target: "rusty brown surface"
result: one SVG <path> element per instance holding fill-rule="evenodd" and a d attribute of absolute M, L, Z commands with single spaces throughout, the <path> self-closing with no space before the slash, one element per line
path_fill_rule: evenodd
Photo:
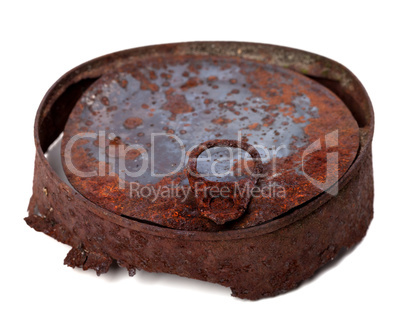
<path fill-rule="evenodd" d="M 203 217 L 207 218 L 219 225 L 235 220 L 243 215 L 252 197 L 254 188 L 257 182 L 262 175 L 263 169 L 263 165 L 261 161 L 261 157 L 257 149 L 245 142 L 230 140 L 211 140 L 203 143 L 193 149 L 189 155 L 186 172 L 190 185 L 195 197 L 198 209 Z M 197 160 L 201 153 L 210 148 L 223 147 L 239 148 L 249 153 L 252 160 L 253 165 L 249 172 L 239 176 L 242 178 L 236 181 L 211 181 L 201 175 L 197 169 Z"/>
<path fill-rule="evenodd" d="M 256 61 L 237 57 L 189 55 L 157 55 L 139 59 L 112 69 L 105 69 L 102 75 L 83 95 L 71 113 L 64 132 L 62 150 L 64 169 L 69 180 L 76 189 L 89 200 L 113 212 L 176 229 L 208 231 L 221 231 L 227 229 L 240 229 L 258 225 L 273 219 L 319 195 L 323 190 L 312 184 L 305 176 L 303 171 L 313 179 L 323 183 L 328 178 L 333 180 L 327 189 L 346 172 L 355 158 L 359 144 L 359 130 L 356 122 L 345 104 L 332 92 L 313 80 L 287 69 Z M 252 197 L 244 215 L 230 223 L 222 224 L 235 218 L 206 219 L 198 208 L 197 199 L 189 190 L 184 165 L 175 173 L 167 173 L 180 164 L 182 150 L 187 151 L 205 141 L 217 139 L 238 139 L 238 130 L 242 132 L 242 141 L 272 149 L 269 153 L 271 157 L 263 162 L 265 177 L 259 179 L 258 187 L 265 190 L 264 195 Z M 169 174 L 163 177 L 152 177 L 149 167 L 146 172 L 137 177 L 124 176 L 124 181 L 120 176 L 120 163 L 124 160 L 124 170 L 137 171 L 144 161 L 141 153 L 156 154 L 155 162 L 156 172 Z M 339 163 L 334 169 L 326 165 L 325 136 L 337 130 L 336 149 Z M 99 134 L 102 130 L 113 137 L 105 137 L 102 141 L 86 138 L 76 142 L 71 151 L 66 151 L 67 143 L 77 134 L 86 132 Z M 102 163 L 107 173 L 88 177 L 80 177 L 65 164 L 69 159 L 79 171 L 100 171 Z M 303 153 L 316 140 L 323 142 L 323 149 L 303 158 Z M 166 188 L 177 190 L 175 195 L 166 197 L 144 196 L 139 194 L 157 193 Z M 142 145 L 142 151 L 132 148 L 125 158 L 115 154 L 121 145 L 126 150 L 132 145 Z M 151 133 L 161 133 L 167 135 L 151 147 Z M 278 151 L 274 160 L 274 151 L 281 146 L 286 146 Z M 180 137 L 181 144 L 174 137 Z"/>
<path fill-rule="evenodd" d="M 98 274 L 106 272 L 113 261 L 128 269 L 130 275 L 134 275 L 137 268 L 153 272 L 165 272 L 221 284 L 231 288 L 234 296 L 253 300 L 286 292 L 314 274 L 317 269 L 335 257 L 341 248 L 353 246 L 364 237 L 373 215 L 373 187 L 371 149 L 374 121 L 371 104 L 363 87 L 354 75 L 342 66 L 331 60 L 301 51 L 268 45 L 243 43 L 213 43 L 203 42 L 163 45 L 129 50 L 96 59 L 77 68 L 63 76 L 48 92 L 39 109 L 35 123 L 35 136 L 36 152 L 33 194 L 28 208 L 29 216 L 25 219 L 29 226 L 73 247 L 64 262 L 70 266 L 96 269 Z M 132 58 L 147 56 L 154 53 L 170 55 L 198 54 L 229 55 L 243 57 L 270 63 L 307 74 L 332 90 L 342 99 L 357 121 L 359 128 L 359 150 L 353 163 L 338 182 L 339 192 L 336 196 L 323 193 L 272 220 L 251 228 L 213 232 L 188 231 L 171 229 L 122 216 L 98 206 L 61 181 L 46 159 L 44 153 L 61 132 L 75 103 L 94 80 L 111 67 L 117 68 Z M 185 87 L 197 84 L 195 79 Z M 143 87 L 154 87 L 145 83 Z"/>

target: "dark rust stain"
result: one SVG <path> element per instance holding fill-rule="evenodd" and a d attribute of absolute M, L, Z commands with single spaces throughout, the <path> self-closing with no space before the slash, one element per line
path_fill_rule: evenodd
<path fill-rule="evenodd" d="M 143 124 L 143 120 L 141 118 L 135 117 L 130 117 L 125 120 L 123 126 L 128 129 L 133 129 Z"/>
<path fill-rule="evenodd" d="M 187 101 L 184 95 L 178 94 L 172 94 L 170 93 L 166 95 L 167 101 L 162 107 L 162 109 L 168 111 L 172 114 L 170 118 L 172 120 L 176 120 L 176 115 L 180 114 L 192 112 L 195 110 L 187 103 Z"/>
<path fill-rule="evenodd" d="M 227 119 L 223 117 L 218 117 L 220 118 L 212 119 L 211 122 L 218 125 L 226 125 L 233 121 L 231 119 Z"/>

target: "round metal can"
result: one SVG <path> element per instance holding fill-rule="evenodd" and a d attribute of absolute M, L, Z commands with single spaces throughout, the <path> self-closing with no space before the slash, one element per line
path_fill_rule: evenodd
<path fill-rule="evenodd" d="M 136 269 L 169 273 L 221 284 L 231 288 L 234 296 L 253 300 L 286 292 L 308 278 L 345 248 L 349 248 L 363 239 L 373 215 L 373 180 L 371 151 L 374 123 L 373 109 L 363 86 L 349 70 L 338 63 L 318 55 L 294 49 L 264 44 L 232 42 L 192 42 L 151 46 L 123 51 L 92 60 L 68 72 L 48 91 L 39 108 L 35 123 L 36 158 L 33 192 L 26 221 L 31 227 L 73 247 L 64 261 L 69 266 L 95 269 L 98 274 L 105 273 L 114 261 L 134 275 Z M 46 149 L 63 133 L 61 154 L 65 174 L 70 184 L 61 180 L 45 157 Z"/>

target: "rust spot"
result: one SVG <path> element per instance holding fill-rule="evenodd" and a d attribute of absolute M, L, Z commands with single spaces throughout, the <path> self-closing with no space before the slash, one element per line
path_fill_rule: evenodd
<path fill-rule="evenodd" d="M 156 80 L 157 78 L 157 76 L 155 72 L 154 71 L 150 71 L 149 73 L 150 77 L 149 76 L 150 80 Z"/>
<path fill-rule="evenodd" d="M 109 104 L 109 99 L 106 97 L 102 97 L 101 101 L 103 105 L 108 106 L 109 106 L 110 102 Z"/>
<path fill-rule="evenodd" d="M 194 108 L 192 107 L 188 104 L 185 96 L 180 94 L 170 94 L 170 93 L 166 95 L 167 99 L 167 101 L 162 107 L 162 109 L 171 112 L 171 120 L 175 120 L 177 115 L 180 114 L 189 113 L 194 111 Z"/>
<path fill-rule="evenodd" d="M 123 124 L 126 129 L 132 129 L 136 128 L 141 125 L 143 124 L 143 122 L 141 118 L 135 117 L 129 117 L 131 118 L 127 118 L 124 122 L 124 124 Z"/>
<path fill-rule="evenodd" d="M 257 123 L 250 124 L 248 127 L 248 129 L 253 130 L 259 130 L 261 129 L 261 125 L 260 124 L 256 122 Z"/>
<path fill-rule="evenodd" d="M 112 106 L 107 108 L 107 112 L 112 112 L 117 110 L 117 106 Z"/>
<path fill-rule="evenodd" d="M 128 83 L 129 82 L 125 79 L 121 79 L 123 80 L 119 81 L 119 85 L 123 88 L 126 88 Z"/>
<path fill-rule="evenodd" d="M 219 125 L 226 125 L 233 121 L 230 119 L 225 118 L 221 117 L 211 120 L 212 123 Z"/>
<path fill-rule="evenodd" d="M 110 145 L 115 146 L 122 145 L 123 143 L 121 139 L 121 137 L 117 136 L 115 137 L 111 140 L 109 142 Z"/>
<path fill-rule="evenodd" d="M 165 79 L 169 79 L 168 80 L 172 78 L 172 75 L 167 73 L 161 73 L 161 77 Z"/>
<path fill-rule="evenodd" d="M 184 90 L 184 91 L 197 86 L 201 84 L 201 80 L 200 79 L 196 77 L 191 77 L 193 78 L 189 78 L 187 82 L 180 86 L 181 89 Z"/>
<path fill-rule="evenodd" d="M 153 83 L 138 69 L 136 69 L 132 74 L 134 78 L 135 78 L 140 81 L 141 85 L 140 88 L 143 90 L 149 90 L 155 92 L 156 92 L 159 90 L 159 86 L 157 84 Z"/>

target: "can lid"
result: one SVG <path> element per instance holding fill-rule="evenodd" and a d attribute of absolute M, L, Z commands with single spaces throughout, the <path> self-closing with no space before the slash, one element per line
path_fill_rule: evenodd
<path fill-rule="evenodd" d="M 227 56 L 174 55 L 161 57 L 155 56 L 138 58 L 104 74 L 86 90 L 73 109 L 65 128 L 62 143 L 63 168 L 73 187 L 84 196 L 98 205 L 123 216 L 174 229 L 213 231 L 246 228 L 269 221 L 325 191 L 332 191 L 335 195 L 337 182 L 347 170 L 355 158 L 359 145 L 359 128 L 350 111 L 336 95 L 319 83 L 291 70 L 247 59 Z"/>

